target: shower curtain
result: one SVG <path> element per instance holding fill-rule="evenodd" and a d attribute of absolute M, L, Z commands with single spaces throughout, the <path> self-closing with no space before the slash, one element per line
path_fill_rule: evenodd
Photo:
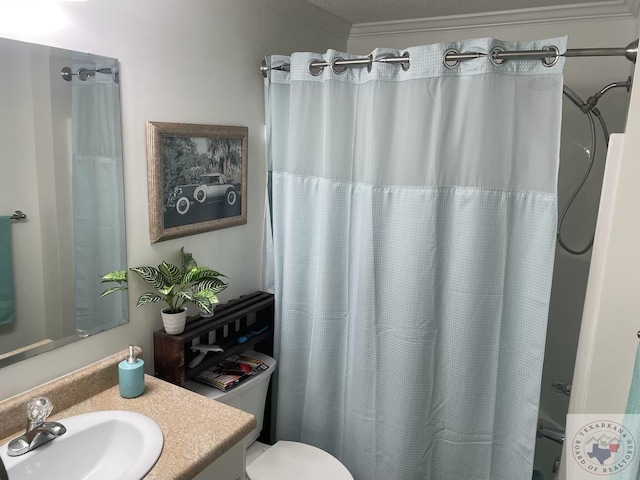
<path fill-rule="evenodd" d="M 526 480 L 531 479 L 545 334 L 554 256 L 563 61 L 547 67 L 539 60 L 494 62 L 485 57 L 446 67 L 442 57 L 447 50 L 489 53 L 495 46 L 510 50 L 536 50 L 552 45 L 565 50 L 565 38 L 528 42 L 505 42 L 483 39 L 394 50 L 377 48 L 372 57 L 409 55 L 410 67 L 373 62 L 372 68 L 349 68 L 342 74 L 327 67 L 317 75 L 310 73 L 309 62 L 354 58 L 331 49 L 326 54 L 294 53 L 291 57 L 271 56 L 266 59 L 270 68 L 289 62 L 291 72 L 270 70 L 266 86 L 269 181 L 266 221 L 266 273 L 276 299 L 276 354 L 278 365 L 276 436 L 321 447 L 341 460 L 357 480 Z"/>
<path fill-rule="evenodd" d="M 128 318 L 128 295 L 115 295 L 99 297 L 105 287 L 100 282 L 101 276 L 110 271 L 126 269 L 126 246 L 123 241 L 125 225 L 123 201 L 124 197 L 122 181 L 123 175 L 119 94 L 119 87 L 110 74 L 97 72 L 94 77 L 82 80 L 72 77 L 72 152 L 73 216 L 74 233 L 76 330 L 79 335 L 89 335 L 118 325 Z M 93 69 L 110 68 L 117 69 L 117 62 L 108 64 L 76 63 L 71 67 L 75 73 L 80 68 Z"/>

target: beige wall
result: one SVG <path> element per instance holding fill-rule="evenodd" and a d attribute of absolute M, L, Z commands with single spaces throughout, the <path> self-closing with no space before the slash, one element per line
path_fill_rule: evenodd
<path fill-rule="evenodd" d="M 156 264 L 161 260 L 175 258 L 180 246 L 191 252 L 200 263 L 216 268 L 230 277 L 231 286 L 220 295 L 222 302 L 261 287 L 262 223 L 265 177 L 264 101 L 262 78 L 258 71 L 260 61 L 267 53 L 290 53 L 295 50 L 346 49 L 347 25 L 295 0 L 92 0 L 88 2 L 69 2 L 61 4 L 68 21 L 64 29 L 44 35 L 6 34 L 12 38 L 118 58 L 121 63 L 121 88 L 128 266 Z M 157 121 L 248 126 L 249 130 L 248 189 L 248 221 L 245 225 L 154 244 L 149 243 L 147 204 L 146 121 Z M 135 309 L 135 300 L 144 286 L 132 281 L 130 304 L 130 320 L 128 324 L 0 370 L 0 400 L 122 350 L 131 342 L 143 347 L 149 372 L 152 372 L 152 332 L 161 327 L 158 305 Z"/>

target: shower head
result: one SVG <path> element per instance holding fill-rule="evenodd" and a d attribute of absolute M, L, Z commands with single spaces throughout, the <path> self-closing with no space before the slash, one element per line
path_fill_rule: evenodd
<path fill-rule="evenodd" d="M 600 115 L 599 109 L 595 108 L 599 100 L 605 93 L 611 89 L 625 87 L 628 93 L 631 89 L 632 83 L 632 78 L 633 77 L 629 76 L 626 82 L 614 82 L 603 87 L 600 91 L 593 95 L 588 98 L 586 102 L 580 105 L 580 109 L 585 113 L 591 112 L 598 116 Z M 636 52 L 637 50 L 637 40 L 636 43 Z"/>

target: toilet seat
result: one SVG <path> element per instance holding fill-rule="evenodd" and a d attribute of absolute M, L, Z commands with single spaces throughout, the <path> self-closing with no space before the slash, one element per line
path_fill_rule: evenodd
<path fill-rule="evenodd" d="M 286 441 L 279 441 L 248 466 L 246 470 L 250 480 L 328 480 L 354 480 L 350 473 L 335 457 L 320 449 L 303 443 Z"/>

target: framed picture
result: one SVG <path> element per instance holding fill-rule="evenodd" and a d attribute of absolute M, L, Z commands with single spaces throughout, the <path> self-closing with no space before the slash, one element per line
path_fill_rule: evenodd
<path fill-rule="evenodd" d="M 151 122 L 147 122 L 149 203 L 150 238 L 151 243 L 247 223 L 247 146 L 248 128 L 242 127 Z"/>

